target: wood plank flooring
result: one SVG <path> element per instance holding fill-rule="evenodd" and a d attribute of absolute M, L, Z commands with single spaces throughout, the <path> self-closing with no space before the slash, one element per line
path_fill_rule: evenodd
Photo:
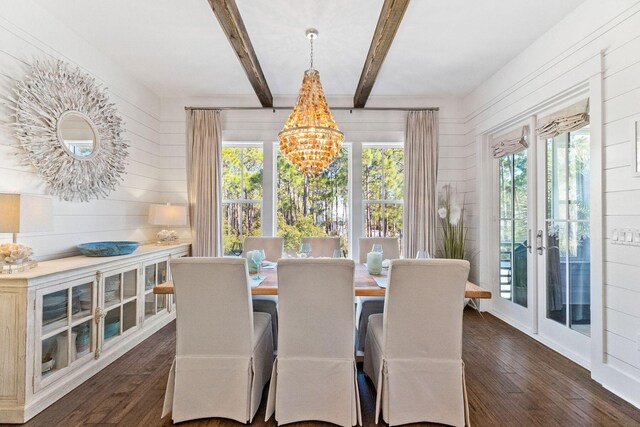
<path fill-rule="evenodd" d="M 591 380 L 589 372 L 489 314 L 482 316 L 467 308 L 464 321 L 464 352 L 471 419 L 472 426 L 640 426 L 640 410 L 625 402 Z M 175 348 L 175 323 L 172 323 L 139 345 L 91 379 L 31 420 L 27 426 L 70 426 L 91 425 L 114 426 L 171 426 L 169 417 L 160 419 L 167 376 Z M 374 426 L 375 391 L 370 381 L 360 372 L 359 381 L 364 426 Z M 223 419 L 208 419 L 179 424 L 198 426 L 232 426 L 241 424 Z M 266 393 L 263 403 L 253 422 L 256 426 L 277 426 L 273 418 L 267 423 L 263 422 Z M 299 423 L 304 426 L 319 425 L 324 423 Z"/>

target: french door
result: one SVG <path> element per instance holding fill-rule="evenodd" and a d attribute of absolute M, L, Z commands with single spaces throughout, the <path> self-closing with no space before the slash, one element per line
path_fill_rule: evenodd
<path fill-rule="evenodd" d="M 529 333 L 537 334 L 542 341 L 581 364 L 588 365 L 590 358 L 590 162 L 590 135 L 588 127 L 547 139 L 529 138 L 529 147 L 496 160 L 497 208 L 495 238 L 496 257 L 495 280 L 497 288 L 494 310 Z"/>
<path fill-rule="evenodd" d="M 536 253 L 538 266 L 539 334 L 579 361 L 589 364 L 591 322 L 590 299 L 590 270 L 590 129 L 586 126 L 578 130 L 562 134 L 546 140 L 538 140 L 538 197 L 536 243 Z"/>

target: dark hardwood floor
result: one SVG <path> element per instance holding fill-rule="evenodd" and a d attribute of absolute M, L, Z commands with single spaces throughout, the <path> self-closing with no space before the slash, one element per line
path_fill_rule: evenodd
<path fill-rule="evenodd" d="M 464 350 L 471 421 L 473 426 L 640 426 L 640 411 L 591 380 L 589 372 L 487 313 L 483 317 L 467 308 L 464 323 Z M 167 376 L 174 353 L 176 323 L 172 323 L 145 341 L 101 372 L 31 420 L 27 426 L 117 425 L 122 426 L 171 426 L 169 417 L 160 419 Z M 364 426 L 371 426 L 374 422 L 375 393 L 371 382 L 360 371 L 359 382 Z M 180 424 L 199 426 L 222 426 L 241 425 L 233 421 L 218 418 Z M 253 425 L 276 425 L 275 420 L 263 423 L 266 394 L 262 405 L 254 420 Z M 317 425 L 323 423 L 299 423 L 305 425 Z"/>

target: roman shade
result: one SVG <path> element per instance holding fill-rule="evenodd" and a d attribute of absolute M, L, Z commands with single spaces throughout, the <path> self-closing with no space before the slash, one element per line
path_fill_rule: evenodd
<path fill-rule="evenodd" d="M 579 129 L 589 124 L 589 100 L 585 99 L 553 114 L 538 120 L 537 134 L 541 138 L 552 138 L 562 133 L 568 132 Z"/>
<path fill-rule="evenodd" d="M 528 148 L 528 144 L 527 139 L 529 131 L 529 126 L 524 126 L 513 131 L 495 138 L 492 147 L 493 157 L 497 159 L 514 154 L 524 149 Z"/>

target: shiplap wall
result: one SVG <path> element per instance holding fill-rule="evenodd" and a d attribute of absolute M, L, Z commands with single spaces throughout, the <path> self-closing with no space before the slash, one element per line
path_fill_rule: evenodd
<path fill-rule="evenodd" d="M 474 148 L 463 139 L 465 129 L 459 102 L 454 98 L 432 99 L 412 98 L 397 98 L 371 99 L 368 106 L 383 107 L 440 107 L 439 187 L 450 182 L 464 195 L 469 213 L 473 214 L 475 207 L 475 186 L 473 177 L 468 177 Z M 184 203 L 186 197 L 185 166 L 185 106 L 213 107 L 234 105 L 255 106 L 255 100 L 251 98 L 197 98 L 193 99 L 162 99 L 162 150 L 160 155 L 167 160 L 164 165 L 162 181 L 166 200 L 177 203 Z M 383 142 L 403 142 L 406 122 L 406 113 L 401 111 L 342 111 L 334 110 L 333 114 L 340 128 L 345 134 L 345 141 L 355 144 Z M 262 111 L 222 111 L 223 137 L 224 141 L 277 141 L 277 135 L 290 112 L 286 110 Z M 352 99 L 336 97 L 328 99 L 331 106 L 349 105 Z M 469 232 L 469 243 L 472 253 L 476 253 L 476 229 L 472 226 Z M 276 98 L 275 105 L 293 105 L 295 98 Z M 471 278 L 475 278 L 475 267 Z"/>
<path fill-rule="evenodd" d="M 13 121 L 8 103 L 4 98 L 11 95 L 17 81 L 23 78 L 29 70 L 29 64 L 35 59 L 56 58 L 64 60 L 94 76 L 99 82 L 108 87 L 110 97 L 125 122 L 125 138 L 130 145 L 128 163 L 124 180 L 108 198 L 84 203 L 63 202 L 54 198 L 54 228 L 51 232 L 18 235 L 18 241 L 33 246 L 38 259 L 48 259 L 76 254 L 75 245 L 84 242 L 102 240 L 124 240 L 147 241 L 153 240 L 158 229 L 147 225 L 148 204 L 152 202 L 165 202 L 161 188 L 162 158 L 157 154 L 160 150 L 159 117 L 160 101 L 158 97 L 132 79 L 119 68 L 36 4 L 26 0 L 3 5 L 0 17 L 0 99 L 0 161 L 0 192 L 15 192 L 37 194 L 47 194 L 46 186 L 31 165 L 21 165 L 16 156 L 18 145 L 10 125 Z M 11 235 L 0 234 L 0 241 L 10 241 Z"/>
<path fill-rule="evenodd" d="M 472 143 L 480 132 L 508 121 L 573 84 L 590 78 L 603 60 L 603 131 L 604 249 L 603 335 L 605 359 L 600 380 L 606 386 L 635 404 L 640 406 L 640 352 L 637 348 L 640 331 L 640 247 L 612 245 L 610 237 L 614 228 L 640 228 L 640 177 L 632 177 L 632 153 L 630 123 L 632 116 L 640 114 L 640 3 L 636 0 L 590 0 L 583 4 L 463 100 L 468 109 L 468 142 Z M 492 285 L 486 282 L 488 266 L 483 265 L 480 273 L 485 286 Z M 471 164 L 481 164 L 478 153 Z M 480 170 L 469 169 L 480 179 Z M 596 194 L 593 203 L 599 203 Z M 478 193 L 483 190 L 478 184 Z"/>

